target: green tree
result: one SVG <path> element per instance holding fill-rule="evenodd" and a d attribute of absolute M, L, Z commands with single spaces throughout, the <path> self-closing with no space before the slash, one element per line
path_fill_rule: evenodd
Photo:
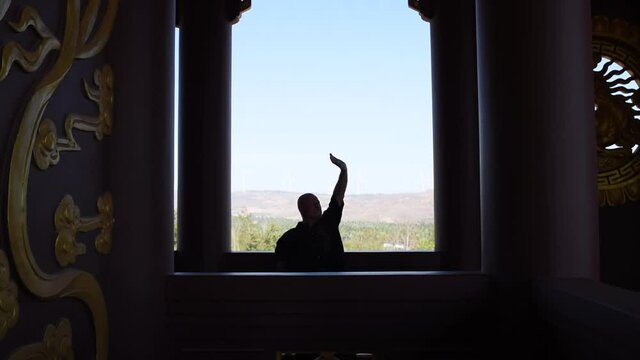
<path fill-rule="evenodd" d="M 260 219 L 256 218 L 244 210 L 232 217 L 232 251 L 274 251 L 276 243 L 280 237 L 287 229 L 291 227 L 291 221 L 276 219 Z"/>
<path fill-rule="evenodd" d="M 381 223 L 351 222 L 347 221 L 341 223 L 340 228 L 344 245 L 346 251 L 389 251 L 385 244 L 391 245 L 393 250 L 426 251 L 433 251 L 435 247 L 435 231 L 433 223 Z M 274 251 L 277 241 L 284 232 L 295 226 L 296 220 L 273 218 L 258 218 L 244 210 L 232 217 L 232 251 Z"/>

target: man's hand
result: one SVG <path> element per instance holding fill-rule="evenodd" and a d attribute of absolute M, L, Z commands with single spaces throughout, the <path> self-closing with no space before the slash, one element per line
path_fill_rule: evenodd
<path fill-rule="evenodd" d="M 337 183 L 336 183 L 332 197 L 336 200 L 339 206 L 343 206 L 343 200 L 347 185 L 347 168 L 346 163 L 339 159 L 334 156 L 330 152 L 330 158 L 331 162 L 340 168 L 340 174 Z"/>
<path fill-rule="evenodd" d="M 334 156 L 330 153 L 330 159 L 332 163 L 339 167 L 343 171 L 347 169 L 346 163 L 339 159 Z"/>

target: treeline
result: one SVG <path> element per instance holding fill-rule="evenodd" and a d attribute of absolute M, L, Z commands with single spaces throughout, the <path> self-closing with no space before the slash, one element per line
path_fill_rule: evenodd
<path fill-rule="evenodd" d="M 342 221 L 340 229 L 346 251 L 433 251 L 435 243 L 434 223 L 412 223 L 408 224 L 396 223 L 379 223 Z M 287 230 L 296 226 L 297 220 L 274 218 L 264 218 L 256 217 L 246 212 L 242 212 L 232 217 L 232 251 L 274 251 L 277 240 Z"/>
<path fill-rule="evenodd" d="M 296 221 L 292 220 L 273 218 L 257 218 L 246 212 L 242 212 L 232 217 L 232 229 L 231 233 L 232 245 L 232 251 L 274 251 L 278 239 L 288 229 L 296 225 Z"/>

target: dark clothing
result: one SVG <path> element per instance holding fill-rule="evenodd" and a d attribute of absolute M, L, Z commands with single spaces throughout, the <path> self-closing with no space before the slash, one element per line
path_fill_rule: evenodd
<path fill-rule="evenodd" d="M 278 241 L 275 250 L 278 260 L 284 264 L 284 271 L 343 271 L 343 256 L 344 252 L 342 240 L 339 231 L 339 224 L 341 220 L 343 205 L 338 205 L 337 201 L 332 197 L 329 206 L 312 228 L 304 222 L 299 222 L 296 227 L 285 232 Z"/>

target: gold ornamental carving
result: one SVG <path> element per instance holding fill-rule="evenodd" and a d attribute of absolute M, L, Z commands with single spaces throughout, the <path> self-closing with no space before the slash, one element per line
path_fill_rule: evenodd
<path fill-rule="evenodd" d="M 74 355 L 72 345 L 72 333 L 70 323 L 68 319 L 64 318 L 59 322 L 57 327 L 51 324 L 46 327 L 42 342 L 24 346 L 16 350 L 9 356 L 8 360 L 74 360 Z"/>
<path fill-rule="evenodd" d="M 74 298 L 82 302 L 90 312 L 94 327 L 96 359 L 108 359 L 108 323 L 106 306 L 101 287 L 94 276 L 86 271 L 70 268 L 54 273 L 47 273 L 43 271 L 34 257 L 31 247 L 27 214 L 28 185 L 32 161 L 36 163 L 34 151 L 43 142 L 51 149 L 65 145 L 69 148 L 79 148 L 71 133 L 72 129 L 93 132 L 98 139 L 111 132 L 112 84 L 111 68 L 103 67 L 94 74 L 93 85 L 85 84 L 85 93 L 98 104 L 99 113 L 97 117 L 76 116 L 65 122 L 65 139 L 57 139 L 53 123 L 46 120 L 47 108 L 52 97 L 76 60 L 93 57 L 103 49 L 109 39 L 118 7 L 119 0 L 67 0 L 59 2 L 67 6 L 60 24 L 61 36 L 56 36 L 44 23 L 37 10 L 31 7 L 23 7 L 18 19 L 8 23 L 17 32 L 24 32 L 28 27 L 33 27 L 39 38 L 33 49 L 26 49 L 16 42 L 0 43 L 0 80 L 5 79 L 16 63 L 28 73 L 36 71 L 46 63 L 47 69 L 35 82 L 24 102 L 11 155 L 9 170 L 7 200 L 7 224 L 11 253 L 18 277 L 28 291 L 40 299 L 51 300 L 66 298 Z M 68 320 L 64 320 L 56 327 L 48 326 L 43 342 L 18 349 L 10 359 L 72 359 L 71 328 Z M 11 4 L 10 0 L 0 0 L 0 20 L 6 15 Z M 101 238 L 99 248 L 105 250 L 109 248 L 110 239 Z M 112 209 L 111 203 L 106 208 Z"/>
<path fill-rule="evenodd" d="M 19 44 L 14 41 L 7 43 L 2 50 L 2 62 L 0 66 L 0 81 L 4 79 L 10 71 L 14 62 L 18 63 L 22 69 L 28 72 L 32 72 L 38 69 L 42 64 L 47 55 L 53 50 L 57 50 L 61 47 L 59 41 L 43 22 L 39 14 L 34 8 L 27 6 L 21 12 L 20 18 L 15 22 L 9 22 L 9 25 L 17 32 L 23 32 L 30 27 L 33 27 L 40 38 L 35 50 L 31 51 L 26 50 Z M 4 6 L 8 8 L 10 1 L 6 1 Z"/>
<path fill-rule="evenodd" d="M 0 248 L 0 340 L 2 340 L 9 328 L 12 328 L 17 322 L 19 311 L 19 305 L 17 299 L 17 285 L 10 279 L 9 272 L 9 263 L 6 255 L 4 251 Z"/>
<path fill-rule="evenodd" d="M 73 136 L 73 129 L 82 131 L 93 132 L 95 137 L 98 141 L 102 140 L 103 136 L 111 134 L 113 120 L 113 74 L 109 65 L 104 65 L 102 69 L 96 70 L 94 74 L 95 88 L 84 81 L 84 91 L 88 98 L 97 104 L 99 112 L 99 116 L 91 116 L 76 114 L 69 114 L 65 120 L 65 138 L 57 138 L 56 127 L 53 121 L 45 118 L 41 123 L 39 128 L 35 147 L 33 151 L 34 160 L 37 166 L 42 170 L 58 163 L 60 158 L 60 152 L 67 151 L 78 151 L 82 149 Z"/>
<path fill-rule="evenodd" d="M 593 17 L 593 43 L 595 103 L 596 132 L 597 136 L 598 174 L 599 205 L 619 205 L 629 201 L 636 201 L 640 200 L 640 133 L 640 95 L 638 91 L 640 68 L 640 30 L 619 19 L 611 20 L 605 17 Z"/>
<path fill-rule="evenodd" d="M 77 232 L 88 232 L 98 229 L 102 229 L 95 239 L 95 246 L 97 251 L 102 254 L 109 254 L 111 247 L 111 233 L 114 222 L 112 198 L 110 193 L 106 193 L 98 199 L 97 204 L 99 215 L 92 217 L 81 217 L 79 208 L 75 204 L 73 199 L 70 195 L 66 195 L 60 203 L 55 213 L 54 219 L 56 230 L 58 234 L 55 244 L 55 252 L 56 258 L 59 264 L 64 267 L 74 263 L 77 256 L 85 253 L 86 249 L 85 245 L 77 242 L 76 237 Z"/>

